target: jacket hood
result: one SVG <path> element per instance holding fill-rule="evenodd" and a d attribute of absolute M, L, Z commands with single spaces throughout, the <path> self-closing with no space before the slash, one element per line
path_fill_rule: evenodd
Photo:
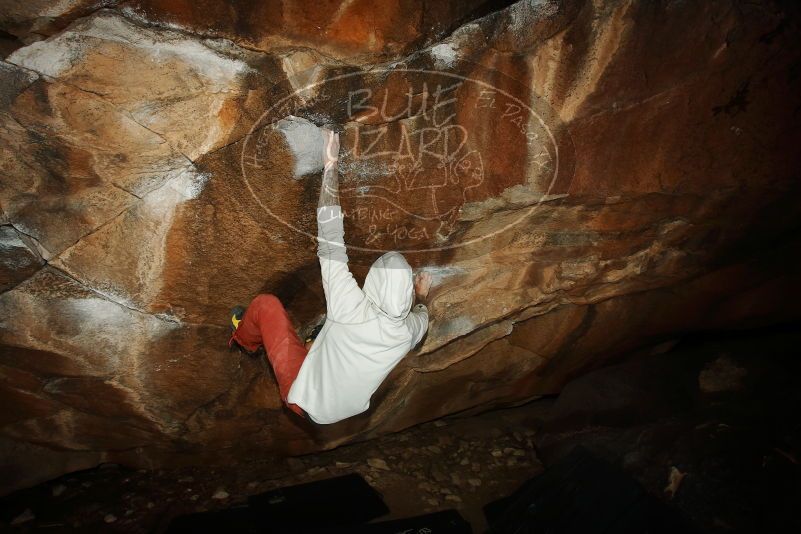
<path fill-rule="evenodd" d="M 388 317 L 392 319 L 403 319 L 409 314 L 413 301 L 413 280 L 412 269 L 402 254 L 393 251 L 385 253 L 374 262 L 366 277 L 363 290 L 369 299 Z"/>

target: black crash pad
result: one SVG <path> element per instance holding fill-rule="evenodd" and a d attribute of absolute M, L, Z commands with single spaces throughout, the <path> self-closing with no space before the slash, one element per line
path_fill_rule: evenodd
<path fill-rule="evenodd" d="M 303 534 L 428 534 L 472 534 L 472 529 L 469 523 L 455 510 L 446 510 L 429 514 L 407 518 L 349 527 L 308 531 L 303 530 Z"/>

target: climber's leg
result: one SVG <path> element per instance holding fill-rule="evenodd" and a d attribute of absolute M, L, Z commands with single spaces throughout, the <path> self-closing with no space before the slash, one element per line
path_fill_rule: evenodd
<path fill-rule="evenodd" d="M 281 398 L 291 410 L 302 416 L 303 411 L 298 405 L 287 403 L 287 396 L 290 388 L 296 377 L 305 358 L 307 351 L 304 345 L 298 337 L 282 304 L 278 298 L 270 294 L 260 294 L 251 302 L 231 339 L 248 351 L 254 351 L 263 344 L 277 380 Z"/>

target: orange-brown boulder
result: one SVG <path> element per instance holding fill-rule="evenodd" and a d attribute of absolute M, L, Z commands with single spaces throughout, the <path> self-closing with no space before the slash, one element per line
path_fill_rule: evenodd
<path fill-rule="evenodd" d="M 558 392 L 568 380 L 626 353 L 700 329 L 743 327 L 799 318 L 799 162 L 801 96 L 799 14 L 789 3 L 583 1 L 520 1 L 492 11 L 488 2 L 381 2 L 309 3 L 140 0 L 125 2 L 61 2 L 58 14 L 34 2 L 5 12 L 0 25 L 26 41 L 0 62 L 0 392 L 6 406 L 0 428 L 0 492 L 105 462 L 144 466 L 227 460 L 231 454 L 300 454 L 378 435 L 445 415 L 507 404 Z M 401 249 L 414 267 L 432 272 L 431 325 L 423 346 L 404 359 L 375 394 L 368 412 L 334 425 L 312 427 L 283 408 L 267 363 L 227 350 L 227 311 L 263 291 L 279 294 L 300 328 L 325 311 L 313 237 L 320 168 L 310 147 L 318 126 L 335 123 L 343 131 L 340 170 L 351 264 L 358 279 L 382 250 Z"/>

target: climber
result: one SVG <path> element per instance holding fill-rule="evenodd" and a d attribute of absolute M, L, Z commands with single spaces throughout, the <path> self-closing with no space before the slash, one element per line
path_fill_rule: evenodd
<path fill-rule="evenodd" d="M 298 337 L 281 302 L 273 295 L 263 294 L 254 298 L 247 310 L 232 309 L 232 335 L 229 341 L 251 355 L 263 346 L 276 377 L 281 398 L 293 412 L 319 424 L 331 424 L 368 410 L 371 396 L 396 364 L 423 339 L 428 327 L 428 311 L 423 303 L 412 306 L 415 295 L 422 301 L 426 299 L 431 285 L 430 274 L 422 272 L 413 278 L 412 270 L 403 255 L 397 252 L 387 252 L 375 261 L 367 274 L 363 288 L 359 286 L 349 270 L 344 238 L 343 213 L 339 202 L 337 166 L 339 149 L 339 134 L 323 128 L 324 148 L 324 170 L 317 211 L 318 233 L 318 254 L 326 303 L 326 320 L 308 349 Z"/>

